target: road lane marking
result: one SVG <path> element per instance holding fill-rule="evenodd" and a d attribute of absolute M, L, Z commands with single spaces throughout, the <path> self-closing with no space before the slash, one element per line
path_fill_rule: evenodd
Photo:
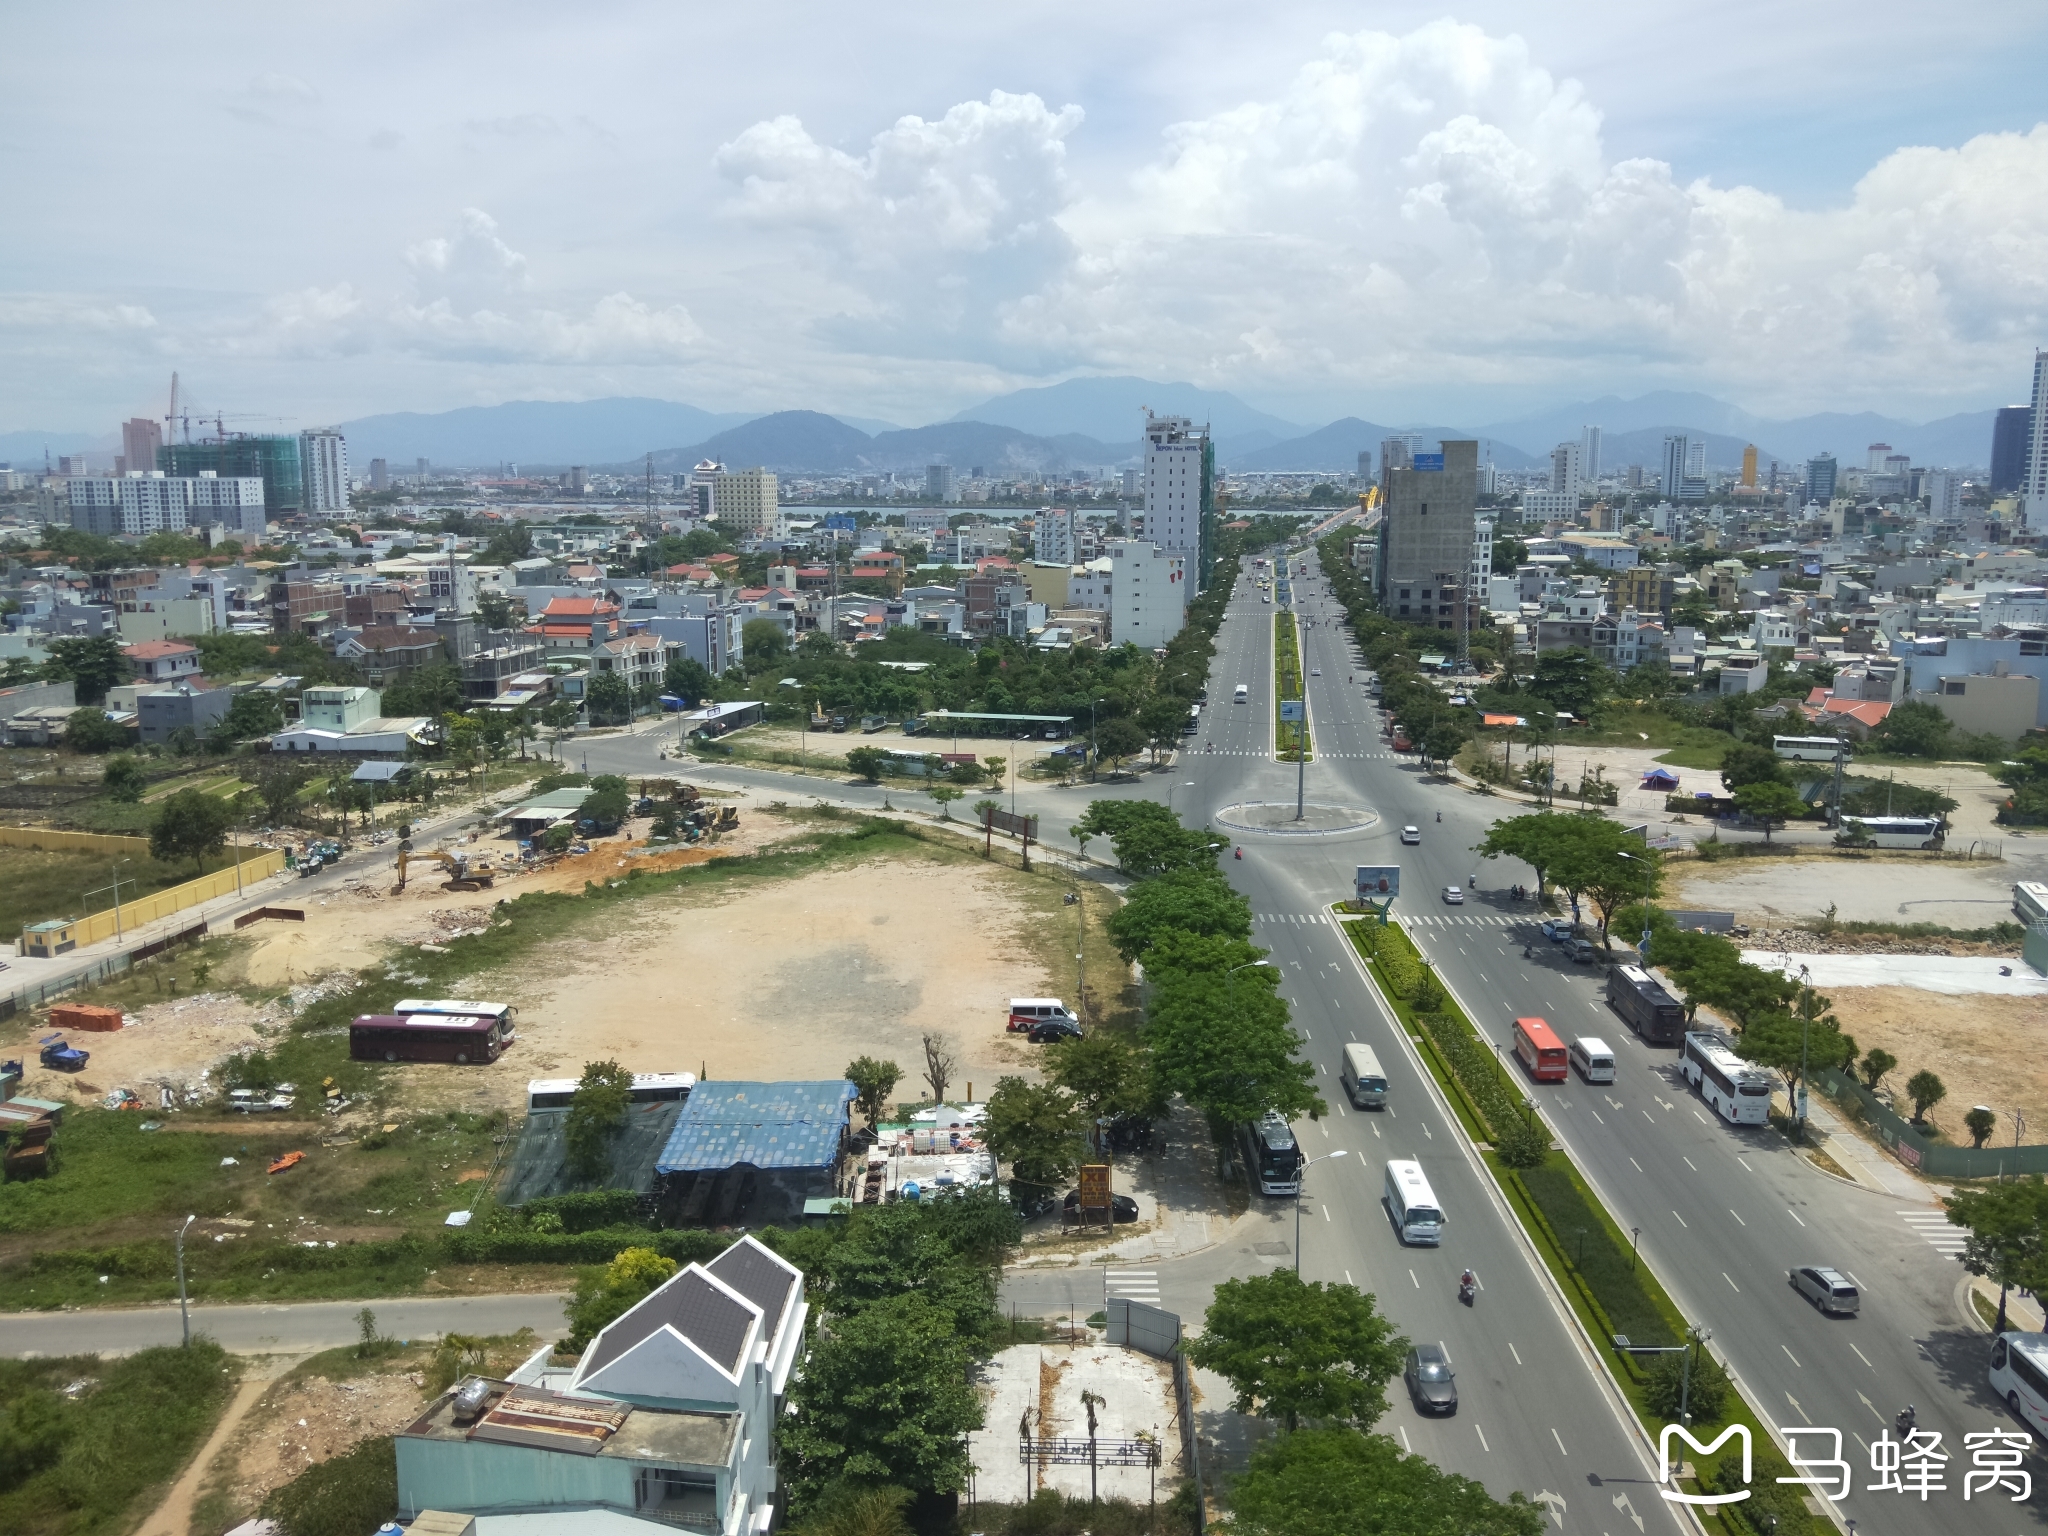
<path fill-rule="evenodd" d="M 1329 1139 L 1329 1134 L 1327 1121 L 1318 1121 L 1319 1126 L 1325 1139 Z"/>
<path fill-rule="evenodd" d="M 1433 1140 L 1433 1135 L 1426 1120 L 1423 1124 L 1423 1128 L 1425 1132 L 1425 1136 L 1429 1139 Z"/>
<path fill-rule="evenodd" d="M 1326 1205 L 1322 1207 L 1322 1212 L 1327 1223 L 1331 1219 L 1328 1206 Z"/>
<path fill-rule="evenodd" d="M 1682 1160 L 1686 1162 L 1687 1166 L 1696 1173 L 1699 1171 L 1696 1165 L 1692 1163 L 1689 1157 L 1682 1156 Z"/>
<path fill-rule="evenodd" d="M 1347 1285 L 1352 1285 L 1355 1289 L 1355 1284 L 1349 1271 L 1345 1269 L 1344 1274 Z"/>
<path fill-rule="evenodd" d="M 1381 1135 L 1378 1125 L 1374 1124 L 1372 1128 L 1376 1139 L 1379 1139 Z"/>
<path fill-rule="evenodd" d="M 1792 1353 L 1781 1341 L 1781 1348 L 1792 1361 L 1796 1367 L 1803 1369 L 1802 1365 Z"/>
<path fill-rule="evenodd" d="M 1803 1228 L 1807 1225 L 1797 1216 L 1796 1212 L 1788 1208 L 1788 1213 L 1797 1224 Z"/>
<path fill-rule="evenodd" d="M 1413 1286 L 1419 1290 L 1419 1280 L 1412 1268 L 1407 1272 L 1409 1272 Z"/>
<path fill-rule="evenodd" d="M 1689 1229 L 1689 1224 L 1685 1223 L 1675 1210 L 1672 1213 L 1679 1222 L 1682 1227 Z"/>
<path fill-rule="evenodd" d="M 1698 1110 L 1694 1108 L 1693 1112 L 1697 1120 L 1704 1125 L 1709 1123 L 1704 1116 L 1700 1114 Z"/>
<path fill-rule="evenodd" d="M 1725 1271 L 1721 1273 L 1725 1281 L 1739 1294 L 1741 1290 Z"/>
<path fill-rule="evenodd" d="M 1641 1165 L 1631 1156 L 1628 1158 L 1639 1173 L 1645 1172 Z"/>
<path fill-rule="evenodd" d="M 1851 1342 L 1850 1348 L 1866 1366 L 1874 1371 L 1875 1367 L 1862 1353 L 1858 1347 Z"/>
<path fill-rule="evenodd" d="M 1518 1366 L 1523 1364 L 1519 1356 L 1518 1351 L 1511 1341 L 1509 1346 L 1516 1363 Z"/>
<path fill-rule="evenodd" d="M 1554 1439 L 1558 1445 L 1561 1455 L 1568 1455 L 1569 1454 L 1564 1445 L 1561 1438 L 1553 1425 L 1551 1429 Z"/>
<path fill-rule="evenodd" d="M 1475 1430 L 1481 1442 L 1483 1451 L 1490 1455 L 1490 1446 L 1487 1442 L 1483 1432 L 1483 1428 L 1475 1424 Z"/>
<path fill-rule="evenodd" d="M 1742 1157 L 1738 1155 L 1738 1161 L 1744 1167 L 1746 1171 L 1755 1172 L 1753 1166 L 1748 1164 Z"/>
<path fill-rule="evenodd" d="M 1337 1106 L 1341 1115 L 1349 1115 L 1341 1098 Z"/>
<path fill-rule="evenodd" d="M 1737 1220 L 1738 1224 L 1746 1227 L 1746 1223 L 1731 1207 L 1729 1214 Z"/>
<path fill-rule="evenodd" d="M 1654 1119 L 1647 1110 L 1642 1111 L 1647 1121 L 1648 1119 L 1654 1126 Z"/>
<path fill-rule="evenodd" d="M 1399 1429 L 1405 1453 L 1413 1454 L 1412 1447 L 1405 1425 L 1401 1425 Z"/>
<path fill-rule="evenodd" d="M 1604 1119 L 1598 1115 L 1597 1111 L 1592 1111 L 1589 1106 L 1589 1113 L 1591 1113 L 1598 1123 L 1604 1126 Z"/>

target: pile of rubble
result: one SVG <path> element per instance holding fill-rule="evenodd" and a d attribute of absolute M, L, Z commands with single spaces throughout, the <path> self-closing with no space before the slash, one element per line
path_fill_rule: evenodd
<path fill-rule="evenodd" d="M 1966 956 L 1992 956 L 2017 955 L 2021 950 L 2018 941 L 2007 944 L 1965 941 L 1951 938 L 1916 938 L 1880 933 L 1858 933 L 1799 928 L 1758 928 L 1753 930 L 1742 946 L 1748 949 L 1799 954 Z"/>

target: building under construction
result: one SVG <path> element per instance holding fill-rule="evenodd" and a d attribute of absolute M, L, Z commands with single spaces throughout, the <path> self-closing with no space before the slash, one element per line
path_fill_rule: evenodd
<path fill-rule="evenodd" d="M 212 440 L 165 444 L 157 450 L 157 467 L 169 476 L 192 477 L 209 472 L 220 478 L 260 477 L 263 483 L 265 509 L 270 517 L 295 515 L 306 509 L 299 439 L 294 435 L 225 434 Z"/>

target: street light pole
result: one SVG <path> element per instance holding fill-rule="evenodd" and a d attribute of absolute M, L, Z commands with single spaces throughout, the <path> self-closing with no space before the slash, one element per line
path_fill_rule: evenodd
<path fill-rule="evenodd" d="M 190 1338 L 189 1317 L 183 1256 L 185 1234 L 195 1219 L 196 1215 L 189 1215 L 176 1233 L 176 1262 L 181 1314 L 182 1346 L 189 1347 Z"/>
<path fill-rule="evenodd" d="M 1300 1230 L 1301 1192 L 1307 1170 L 1322 1161 L 1345 1157 L 1349 1149 L 1340 1149 L 1304 1163 L 1297 1180 L 1297 1189 L 1294 1201 L 1295 1226 L 1294 1241 L 1294 1270 L 1298 1279 L 1300 1272 Z"/>

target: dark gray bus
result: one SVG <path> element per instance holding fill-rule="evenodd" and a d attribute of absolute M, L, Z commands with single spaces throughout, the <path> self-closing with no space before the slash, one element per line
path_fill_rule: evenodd
<path fill-rule="evenodd" d="M 1614 1010 L 1646 1043 L 1675 1046 L 1681 1042 L 1686 1028 L 1684 1006 L 1642 968 L 1635 966 L 1618 966 L 1609 972 L 1606 998 Z"/>

